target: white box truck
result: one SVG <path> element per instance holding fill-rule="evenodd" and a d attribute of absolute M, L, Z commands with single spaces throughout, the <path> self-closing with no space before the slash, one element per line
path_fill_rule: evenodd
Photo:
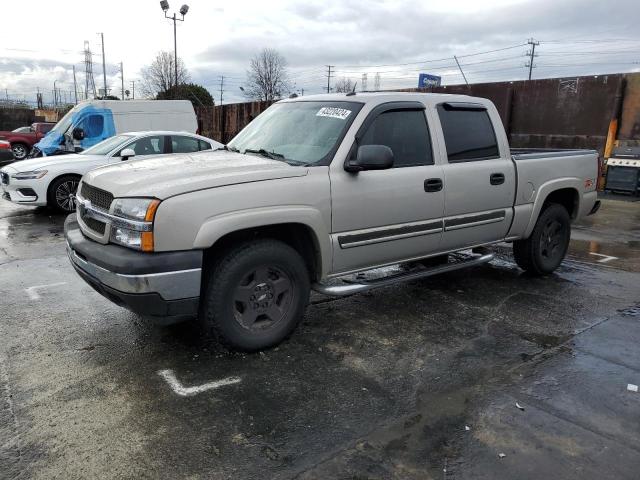
<path fill-rule="evenodd" d="M 78 104 L 65 115 L 44 138 L 34 145 L 30 155 L 32 157 L 77 153 L 115 135 L 127 132 L 166 131 L 197 133 L 197 119 L 191 102 L 186 100 L 132 100 L 128 101 L 108 100 L 88 100 Z"/>

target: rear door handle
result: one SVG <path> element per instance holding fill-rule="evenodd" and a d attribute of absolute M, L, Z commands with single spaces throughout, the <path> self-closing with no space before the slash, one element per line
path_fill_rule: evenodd
<path fill-rule="evenodd" d="M 429 178 L 431 179 L 426 179 L 424 182 L 424 188 L 425 192 L 434 192 L 441 191 L 443 187 L 443 183 L 442 179 L 438 178 Z"/>
<path fill-rule="evenodd" d="M 491 185 L 500 185 L 504 183 L 505 181 L 505 175 L 502 173 L 494 173 L 490 175 L 490 181 Z"/>

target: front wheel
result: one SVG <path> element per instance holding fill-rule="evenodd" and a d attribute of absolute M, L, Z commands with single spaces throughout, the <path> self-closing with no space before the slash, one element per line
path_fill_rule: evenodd
<path fill-rule="evenodd" d="M 301 319 L 309 299 L 310 289 L 309 274 L 304 261 L 298 252 L 283 242 L 269 239 L 263 239 L 245 243 L 231 249 L 213 264 L 205 279 L 204 296 L 200 316 L 200 320 L 207 334 L 211 334 L 224 344 L 232 348 L 245 351 L 256 351 L 274 346 L 290 335 Z"/>
<path fill-rule="evenodd" d="M 73 176 L 63 176 L 53 181 L 49 188 L 48 195 L 48 205 L 60 212 L 65 213 L 70 213 L 75 211 L 76 207 L 74 199 L 80 180 L 79 177 Z"/>
<path fill-rule="evenodd" d="M 11 150 L 13 151 L 14 156 L 16 160 L 22 160 L 26 158 L 29 152 L 29 151 L 28 147 L 24 144 L 20 143 L 15 143 L 11 146 Z"/>
<path fill-rule="evenodd" d="M 514 242 L 513 249 L 515 261 L 524 270 L 535 275 L 543 275 L 552 273 L 562 262 L 568 249 L 571 230 L 570 217 L 564 206 L 557 204 L 549 204 L 541 213 L 529 238 Z"/>

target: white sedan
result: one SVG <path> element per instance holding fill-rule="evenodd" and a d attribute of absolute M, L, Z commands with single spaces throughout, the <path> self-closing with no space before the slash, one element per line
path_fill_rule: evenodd
<path fill-rule="evenodd" d="M 75 210 L 73 198 L 80 180 L 85 173 L 96 168 L 122 161 L 156 155 L 179 153 L 190 153 L 221 148 L 222 144 L 208 138 L 184 132 L 153 131 L 149 132 L 134 132 L 122 134 L 109 138 L 78 154 L 42 157 L 15 162 L 0 170 L 0 182 L 2 198 L 21 205 L 42 206 L 49 206 L 63 212 L 71 212 Z"/>

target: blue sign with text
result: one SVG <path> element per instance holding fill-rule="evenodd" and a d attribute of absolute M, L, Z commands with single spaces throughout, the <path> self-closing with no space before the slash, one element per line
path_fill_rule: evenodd
<path fill-rule="evenodd" d="M 441 85 L 441 77 L 423 73 L 422 72 L 419 76 L 418 84 L 418 88 L 436 87 Z"/>

